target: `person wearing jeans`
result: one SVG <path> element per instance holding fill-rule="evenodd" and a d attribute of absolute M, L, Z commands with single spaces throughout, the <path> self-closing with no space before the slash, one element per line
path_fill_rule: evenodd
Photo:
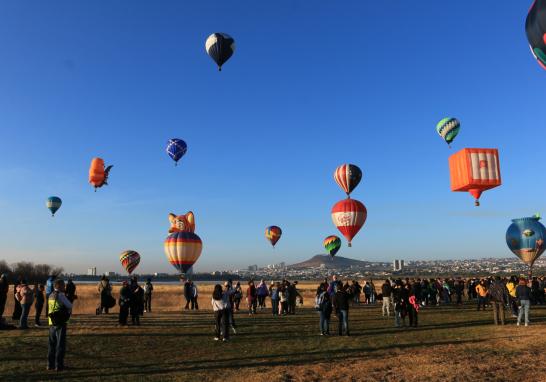
<path fill-rule="evenodd" d="M 519 279 L 519 284 L 516 288 L 516 297 L 520 304 L 517 321 L 517 325 L 519 326 L 521 322 L 523 315 L 525 315 L 525 326 L 529 326 L 529 314 L 530 304 L 531 290 L 528 286 L 525 279 Z"/>
<path fill-rule="evenodd" d="M 66 348 L 67 324 L 66 322 L 53 324 L 51 318 L 48 318 L 49 324 L 48 359 L 48 370 L 53 370 L 62 371 L 64 368 L 64 360 Z M 48 311 L 52 313 L 56 312 L 64 308 L 70 312 L 73 306 L 64 294 L 65 286 L 64 281 L 59 279 L 54 282 L 54 290 L 48 300 Z"/>
<path fill-rule="evenodd" d="M 21 312 L 19 328 L 22 329 L 28 329 L 28 318 L 32 305 L 34 298 L 34 293 L 32 289 L 28 286 L 25 280 L 23 280 L 20 285 L 17 286 L 15 297 L 18 302 L 20 303 L 22 311 Z"/>
<path fill-rule="evenodd" d="M 274 316 L 278 316 L 279 295 L 279 293 L 280 283 L 276 283 L 272 282 L 269 289 L 269 294 L 271 298 L 272 311 L 272 315 Z"/>
<path fill-rule="evenodd" d="M 338 332 L 340 336 L 343 334 L 343 330 L 345 330 L 345 335 L 349 336 L 348 312 L 349 310 L 349 297 L 342 284 L 337 284 L 333 304 L 339 321 L 338 324 Z"/>
<path fill-rule="evenodd" d="M 485 310 L 486 302 L 488 291 L 485 285 L 485 281 L 482 279 L 478 285 L 476 287 L 476 291 L 478 296 L 477 310 L 479 311 L 481 305 L 483 308 L 483 310 Z"/>

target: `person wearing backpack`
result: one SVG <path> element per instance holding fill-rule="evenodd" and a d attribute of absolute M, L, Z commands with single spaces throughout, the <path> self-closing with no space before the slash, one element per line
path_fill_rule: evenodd
<path fill-rule="evenodd" d="M 317 307 L 319 311 L 320 316 L 320 320 L 319 324 L 320 328 L 320 336 L 329 335 L 329 327 L 330 319 L 333 309 L 331 299 L 329 293 L 325 290 L 322 287 L 320 293 L 317 297 Z"/>
<path fill-rule="evenodd" d="M 20 319 L 19 329 L 28 329 L 28 318 L 31 307 L 34 300 L 34 293 L 32 289 L 28 286 L 26 280 L 22 280 L 21 284 L 17 286 L 15 297 L 17 301 L 21 304 L 21 310 L 22 308 Z"/>
<path fill-rule="evenodd" d="M 65 369 L 64 360 L 66 348 L 67 324 L 72 309 L 72 305 L 66 297 L 64 293 L 65 289 L 65 284 L 62 278 L 54 281 L 54 290 L 50 295 L 48 301 L 48 313 L 49 330 L 48 353 L 48 365 L 47 370 L 55 370 L 59 372 Z"/>
<path fill-rule="evenodd" d="M 151 282 L 151 278 L 148 278 L 144 286 L 144 312 L 150 312 L 152 311 L 151 306 L 152 297 L 153 285 Z"/>

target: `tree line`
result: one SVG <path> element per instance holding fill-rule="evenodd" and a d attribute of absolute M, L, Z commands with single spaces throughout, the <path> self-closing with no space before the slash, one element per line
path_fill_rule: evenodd
<path fill-rule="evenodd" d="M 20 262 L 9 265 L 5 260 L 0 260 L 0 274 L 6 274 L 8 278 L 9 282 L 13 283 L 24 278 L 29 284 L 38 283 L 45 283 L 49 275 L 53 275 L 58 276 L 62 274 L 64 270 L 62 267 L 57 267 L 47 264 L 35 264 L 31 262 Z"/>

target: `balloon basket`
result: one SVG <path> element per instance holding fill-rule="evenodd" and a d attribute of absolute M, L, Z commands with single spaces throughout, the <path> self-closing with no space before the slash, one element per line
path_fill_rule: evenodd
<path fill-rule="evenodd" d="M 475 202 L 475 206 L 478 207 L 480 206 L 480 204 L 479 200 L 476 200 Z"/>
<path fill-rule="evenodd" d="M 348 244 L 348 247 L 352 247 L 352 245 L 350 241 Z"/>

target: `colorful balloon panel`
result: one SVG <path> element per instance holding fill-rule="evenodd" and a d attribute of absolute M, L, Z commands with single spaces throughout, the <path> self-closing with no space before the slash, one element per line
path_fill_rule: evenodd
<path fill-rule="evenodd" d="M 274 247 L 282 235 L 282 231 L 280 227 L 276 226 L 270 226 L 266 228 L 265 232 L 265 236 L 266 238 L 271 244 Z"/>
<path fill-rule="evenodd" d="M 235 43 L 232 37 L 225 33 L 212 33 L 207 39 L 205 45 L 206 51 L 209 56 L 214 60 L 218 67 L 219 71 L 221 71 L 222 66 L 233 54 L 235 50 Z"/>
<path fill-rule="evenodd" d="M 125 270 L 127 271 L 129 275 L 131 275 L 135 268 L 139 265 L 140 261 L 141 258 L 139 253 L 135 251 L 131 250 L 128 250 L 123 252 L 120 256 L 120 261 Z"/>
<path fill-rule="evenodd" d="M 451 190 L 455 192 L 466 191 L 473 195 L 477 206 L 479 205 L 479 199 L 483 191 L 494 188 L 501 185 L 501 177 L 498 149 L 472 148 L 465 148 L 449 157 L 449 166 L 450 172 Z"/>
<path fill-rule="evenodd" d="M 539 222 L 540 217 L 536 216 L 537 217 L 527 217 L 512 220 L 512 224 L 508 228 L 506 234 L 506 242 L 511 251 L 517 256 L 526 264 L 532 267 L 534 263 L 542 254 L 546 248 L 544 244 L 546 237 L 546 227 Z"/>
<path fill-rule="evenodd" d="M 534 57 L 542 68 L 546 70 L 546 0 L 535 0 L 532 5 L 527 16 L 525 28 L 530 49 Z"/>
<path fill-rule="evenodd" d="M 331 213 L 333 223 L 348 241 L 348 245 L 351 246 L 351 242 L 355 235 L 357 234 L 364 224 L 367 218 L 367 210 L 363 203 L 354 199 L 347 199 L 340 201 L 333 206 Z"/>
<path fill-rule="evenodd" d="M 168 260 L 179 272 L 184 273 L 188 271 L 200 257 L 202 250 L 202 241 L 195 233 L 189 232 L 176 232 L 169 235 L 164 242 L 164 249 Z"/>
<path fill-rule="evenodd" d="M 360 182 L 362 177 L 362 173 L 359 167 L 355 165 L 351 164 L 343 164 L 338 166 L 334 172 L 334 179 L 341 189 L 348 195 L 355 189 Z"/>
<path fill-rule="evenodd" d="M 169 139 L 166 149 L 167 154 L 175 161 L 175 165 L 177 165 L 178 161 L 186 154 L 187 150 L 187 146 L 186 142 L 181 139 L 173 138 L 174 139 Z"/>
<path fill-rule="evenodd" d="M 458 134 L 460 129 L 460 122 L 455 118 L 448 117 L 443 119 L 437 124 L 436 129 L 437 133 L 443 138 L 448 145 L 452 143 L 452 142 Z"/>
<path fill-rule="evenodd" d="M 46 206 L 50 211 L 52 214 L 53 217 L 57 211 L 58 211 L 62 204 L 62 200 L 58 197 L 54 196 L 50 197 L 49 197 L 46 202 Z"/>
<path fill-rule="evenodd" d="M 334 235 L 331 235 L 324 239 L 323 243 L 324 247 L 329 255 L 333 258 L 337 253 L 341 247 L 341 240 L 338 236 Z"/>
<path fill-rule="evenodd" d="M 169 233 L 180 232 L 195 232 L 195 218 L 193 212 L 189 211 L 184 215 L 180 215 L 178 216 L 172 213 L 169 214 L 169 221 L 171 225 L 170 230 L 169 228 Z"/>

